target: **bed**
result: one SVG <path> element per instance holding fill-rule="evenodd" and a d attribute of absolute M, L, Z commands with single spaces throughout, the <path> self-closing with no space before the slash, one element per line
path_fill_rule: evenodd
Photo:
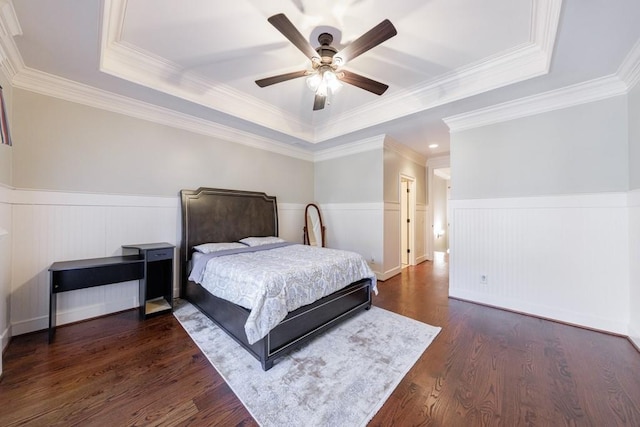
<path fill-rule="evenodd" d="M 195 247 L 202 244 L 222 242 L 236 242 L 247 237 L 278 236 L 278 216 L 276 198 L 260 192 L 241 191 L 200 187 L 196 190 L 181 190 L 182 238 L 180 250 L 181 296 L 199 309 L 258 360 L 265 371 L 272 367 L 275 360 L 323 332 L 356 314 L 371 307 L 371 294 L 375 286 L 375 277 L 362 277 L 347 283 L 335 291 L 313 302 L 292 310 L 263 337 L 256 341 L 254 337 L 250 340 L 245 329 L 248 320 L 252 314 L 251 310 L 210 293 L 204 286 L 189 279 Z"/>

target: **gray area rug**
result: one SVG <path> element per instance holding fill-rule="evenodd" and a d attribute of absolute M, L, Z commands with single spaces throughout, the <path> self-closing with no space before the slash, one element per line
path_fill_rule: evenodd
<path fill-rule="evenodd" d="M 290 354 L 276 360 L 273 369 L 263 372 L 260 363 L 228 336 L 194 306 L 181 300 L 173 314 L 261 426 L 364 426 L 370 421 L 441 329 L 374 306 L 368 311 L 362 312 L 338 326 L 333 328 Z"/>

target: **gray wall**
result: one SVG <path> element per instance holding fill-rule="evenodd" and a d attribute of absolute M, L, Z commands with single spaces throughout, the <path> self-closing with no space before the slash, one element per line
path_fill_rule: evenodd
<path fill-rule="evenodd" d="M 426 165 L 416 163 L 393 150 L 385 147 L 384 152 L 384 201 L 394 203 L 400 202 L 399 190 L 400 186 L 400 174 L 402 174 L 415 178 L 416 204 L 421 205 L 426 205 Z"/>
<path fill-rule="evenodd" d="M 629 184 L 628 166 L 627 109 L 627 96 L 622 96 L 456 133 L 451 136 L 452 199 L 491 198 L 626 191 Z"/>
<path fill-rule="evenodd" d="M 0 183 L 9 186 L 11 185 L 11 173 L 13 149 L 6 145 L 0 144 Z M 3 73 L 0 73 L 0 85 L 2 85 L 6 111 L 9 122 L 9 129 L 12 134 L 13 132 L 13 113 L 12 109 L 13 101 L 13 90 Z"/>
<path fill-rule="evenodd" d="M 313 195 L 313 163 L 274 153 L 122 115 L 21 90 L 14 89 L 14 114 L 13 185 L 17 188 L 104 193 L 177 196 L 180 189 L 204 186 L 261 191 L 277 196 L 279 202 L 306 203 Z"/>
<path fill-rule="evenodd" d="M 338 158 L 315 162 L 315 200 L 319 203 L 366 203 L 381 202 L 383 198 L 383 149 L 380 148 Z"/>
<path fill-rule="evenodd" d="M 636 84 L 635 88 L 629 93 L 628 98 L 629 137 L 629 183 L 630 189 L 640 189 L 640 84 Z"/>

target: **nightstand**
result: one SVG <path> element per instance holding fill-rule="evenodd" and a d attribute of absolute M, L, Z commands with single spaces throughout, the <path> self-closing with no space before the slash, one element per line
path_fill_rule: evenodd
<path fill-rule="evenodd" d="M 175 246 L 168 243 L 158 243 L 127 245 L 122 245 L 123 253 L 130 254 L 138 254 L 143 260 L 144 275 L 139 280 L 139 298 L 140 304 L 139 309 L 141 318 L 146 318 L 153 315 L 172 311 L 173 307 L 173 278 L 174 250 Z"/>

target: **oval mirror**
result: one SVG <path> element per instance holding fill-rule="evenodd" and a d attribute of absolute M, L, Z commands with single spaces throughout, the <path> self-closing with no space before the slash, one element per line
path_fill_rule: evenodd
<path fill-rule="evenodd" d="M 309 245 L 321 247 L 325 247 L 325 228 L 322 222 L 320 211 L 317 205 L 313 204 L 308 204 L 305 209 L 304 243 Z"/>

